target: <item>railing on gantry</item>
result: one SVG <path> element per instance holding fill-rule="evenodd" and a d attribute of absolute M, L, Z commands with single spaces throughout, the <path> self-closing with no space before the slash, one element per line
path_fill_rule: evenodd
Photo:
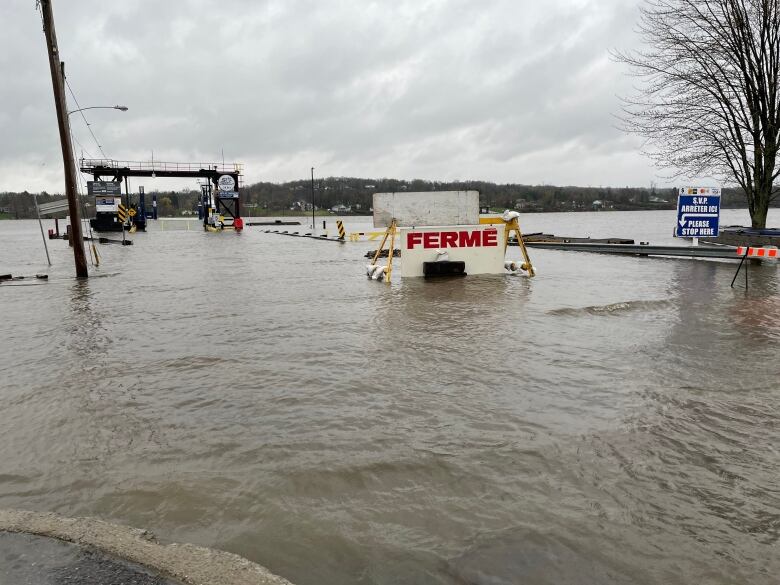
<path fill-rule="evenodd" d="M 156 161 L 123 161 L 111 159 L 80 159 L 80 166 L 82 171 L 87 172 L 94 168 L 109 169 L 126 169 L 137 171 L 155 172 L 159 171 L 188 172 L 196 172 L 203 169 L 213 170 L 222 173 L 243 173 L 244 164 L 240 163 L 193 162 L 187 163 Z"/>

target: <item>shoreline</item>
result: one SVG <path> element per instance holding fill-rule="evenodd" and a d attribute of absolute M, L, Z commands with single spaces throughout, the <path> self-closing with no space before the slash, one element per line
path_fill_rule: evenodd
<path fill-rule="evenodd" d="M 110 523 L 94 518 L 68 518 L 54 514 L 29 511 L 0 509 L 0 532 L 43 536 L 93 549 L 122 560 L 139 565 L 181 582 L 184 585 L 292 585 L 289 581 L 272 573 L 267 569 L 236 554 L 189 544 L 175 543 L 161 544 L 154 534 L 146 530 Z"/>

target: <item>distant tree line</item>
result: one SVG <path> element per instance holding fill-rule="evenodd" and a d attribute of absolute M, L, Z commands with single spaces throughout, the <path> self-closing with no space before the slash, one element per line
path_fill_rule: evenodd
<path fill-rule="evenodd" d="M 329 177 L 314 181 L 314 204 L 317 209 L 329 209 L 338 205 L 349 207 L 354 214 L 369 214 L 372 203 L 372 195 L 377 192 L 417 192 L 459 190 L 477 190 L 480 194 L 480 204 L 493 210 L 514 209 L 531 212 L 610 210 L 675 209 L 677 199 L 676 188 L 636 187 L 588 187 L 540 185 L 500 184 L 483 181 L 441 181 L 381 179 L 370 179 L 347 177 Z M 281 183 L 260 182 L 241 187 L 241 198 L 244 209 L 243 215 L 303 212 L 309 211 L 312 199 L 311 182 L 306 179 Z M 160 216 L 173 216 L 197 213 L 199 191 L 156 191 Z M 26 191 L 21 193 L 7 192 L 0 193 L 0 217 L 23 219 L 36 217 L 33 195 Z M 723 189 L 722 206 L 729 208 L 745 207 L 745 193 L 740 189 Z M 39 204 L 62 198 L 61 194 L 38 193 Z M 93 202 L 85 195 L 84 200 L 87 216 L 94 216 Z M 147 191 L 147 207 L 151 208 L 152 193 Z"/>
<path fill-rule="evenodd" d="M 418 192 L 460 190 L 477 190 L 480 194 L 480 204 L 493 210 L 514 209 L 545 212 L 560 211 L 588 211 L 596 209 L 630 210 L 635 209 L 675 209 L 677 200 L 677 188 L 635 187 L 589 187 L 540 185 L 500 184 L 484 181 L 442 181 L 352 178 L 348 177 L 330 177 L 314 181 L 314 203 L 317 208 L 329 209 L 337 205 L 344 205 L 351 208 L 353 213 L 368 213 L 371 208 L 373 194 L 379 192 Z M 241 188 L 242 203 L 274 211 L 299 209 L 312 203 L 311 182 L 305 179 L 283 183 L 260 182 Z M 741 189 L 723 189 L 722 206 L 732 208 L 745 207 L 745 195 Z"/>

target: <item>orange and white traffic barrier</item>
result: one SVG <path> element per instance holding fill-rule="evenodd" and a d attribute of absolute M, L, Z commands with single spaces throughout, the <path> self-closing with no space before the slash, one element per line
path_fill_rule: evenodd
<path fill-rule="evenodd" d="M 776 259 L 780 258 L 778 247 L 755 247 L 739 246 L 737 249 L 737 255 L 741 257 L 771 259 Z"/>

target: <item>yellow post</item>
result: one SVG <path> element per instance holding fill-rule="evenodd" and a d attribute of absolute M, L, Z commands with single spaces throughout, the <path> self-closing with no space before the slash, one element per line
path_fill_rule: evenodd
<path fill-rule="evenodd" d="M 393 220 L 390 227 L 386 230 L 382 241 L 373 258 L 371 265 L 375 265 L 384 246 L 386 242 L 392 226 L 394 225 L 395 221 Z"/>
<path fill-rule="evenodd" d="M 511 232 L 511 224 L 505 224 L 504 237 L 504 250 L 505 256 L 508 249 L 510 232 Z"/>
<path fill-rule="evenodd" d="M 492 225 L 504 223 L 505 225 L 504 248 L 506 254 L 508 247 L 510 231 L 515 231 L 517 236 L 518 244 L 525 262 L 524 266 L 530 277 L 536 276 L 519 226 L 519 221 L 516 217 L 510 221 L 506 221 L 499 217 L 480 217 L 480 224 L 488 224 Z"/>
<path fill-rule="evenodd" d="M 518 243 L 525 262 L 526 269 L 530 277 L 535 277 L 535 272 L 528 253 L 520 230 L 519 221 L 515 218 L 508 227 L 505 235 L 506 245 L 508 245 L 508 234 L 511 228 L 516 231 Z"/>
<path fill-rule="evenodd" d="M 395 227 L 396 225 L 395 219 L 393 219 L 390 226 L 391 234 L 391 241 L 388 256 L 388 263 L 386 271 L 386 282 L 389 284 L 391 280 L 392 267 L 394 252 L 394 243 L 396 231 Z"/>

